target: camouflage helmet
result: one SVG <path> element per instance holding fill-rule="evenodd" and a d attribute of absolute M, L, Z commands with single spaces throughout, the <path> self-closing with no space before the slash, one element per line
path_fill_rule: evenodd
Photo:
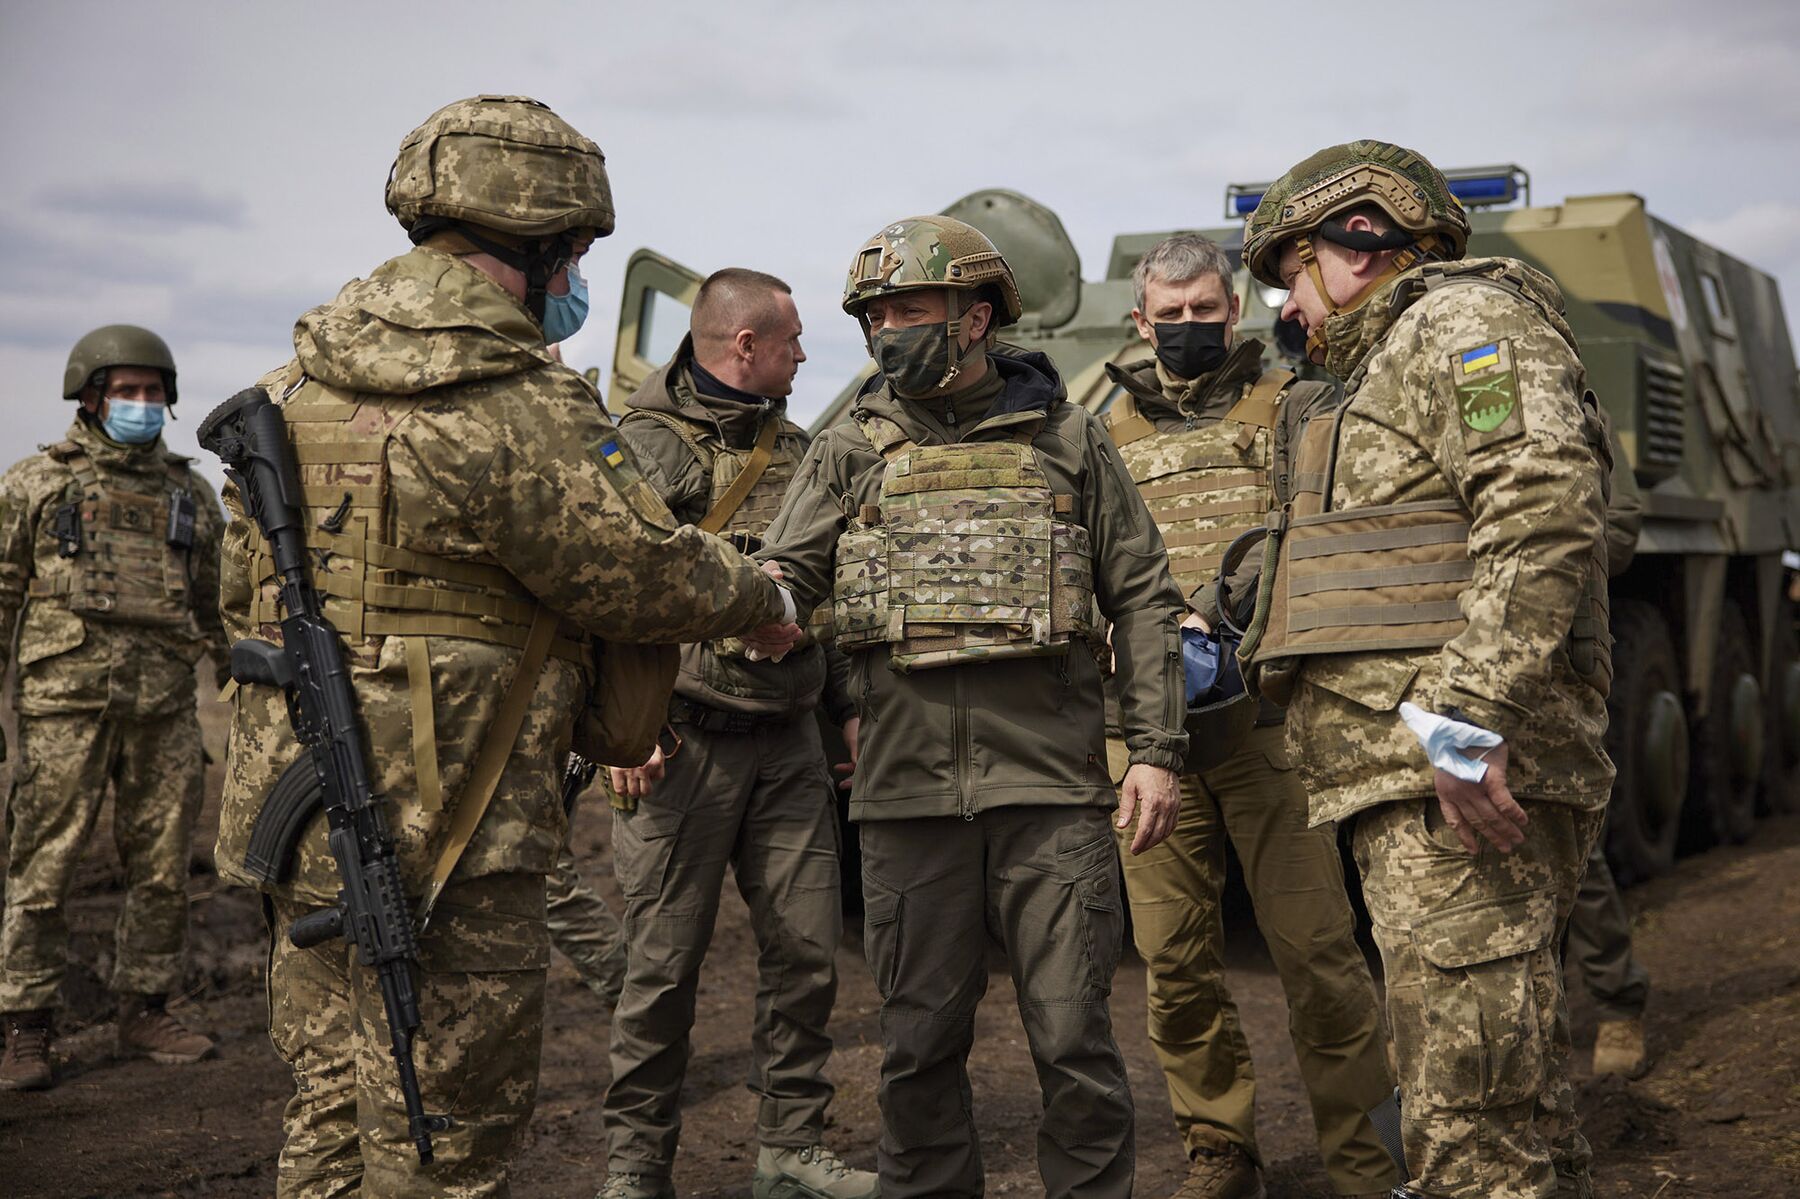
<path fill-rule="evenodd" d="M 119 324 L 100 327 L 84 335 L 71 349 L 65 370 L 63 396 L 67 400 L 78 400 L 83 389 L 97 373 L 111 367 L 134 366 L 159 370 L 163 374 L 166 403 L 173 404 L 176 399 L 176 365 L 166 342 L 156 334 L 138 326 Z"/>
<path fill-rule="evenodd" d="M 990 239 L 971 225 L 943 215 L 907 217 L 883 227 L 857 251 L 847 277 L 842 307 L 848 314 L 860 317 L 860 308 L 875 297 L 909 289 L 942 288 L 972 291 L 991 284 L 997 292 L 1003 309 L 994 315 L 993 329 L 1015 324 L 1024 311 L 1012 271 Z"/>
<path fill-rule="evenodd" d="M 614 231 L 615 214 L 601 149 L 539 101 L 523 96 L 482 95 L 445 105 L 405 138 L 399 149 L 386 186 L 386 207 L 410 233 L 426 217 L 466 223 L 521 238 L 537 239 L 585 228 L 602 237 Z"/>
<path fill-rule="evenodd" d="M 1250 274 L 1267 285 L 1281 287 L 1277 266 L 1282 244 L 1297 236 L 1315 234 L 1332 217 L 1364 204 L 1374 204 L 1397 225 L 1387 245 L 1349 245 L 1353 249 L 1387 249 L 1418 244 L 1449 260 L 1463 257 L 1470 230 L 1468 219 L 1440 171 L 1421 155 L 1391 143 L 1364 139 L 1323 149 L 1294 166 L 1266 190 L 1246 225 L 1242 259 Z M 1328 225 L 1320 235 L 1335 242 L 1345 235 L 1341 231 L 1334 237 Z"/>

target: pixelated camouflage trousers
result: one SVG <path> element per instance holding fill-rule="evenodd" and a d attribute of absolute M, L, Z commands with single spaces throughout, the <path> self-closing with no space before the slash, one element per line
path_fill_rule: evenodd
<path fill-rule="evenodd" d="M 549 947 L 544 925 L 543 877 L 510 873 L 450 884 L 443 893 L 421 942 L 417 984 L 421 1021 L 414 1053 L 425 1111 L 450 1116 L 452 1128 L 433 1135 L 435 1161 L 421 1167 L 409 1132 L 376 974 L 353 963 L 351 951 L 341 940 L 301 951 L 290 944 L 285 931 L 310 908 L 282 899 L 264 903 L 271 929 L 268 993 L 270 1038 L 294 1074 L 295 1093 L 286 1106 L 276 1192 L 279 1199 L 485 1199 L 508 1196 L 510 1157 L 535 1105 Z"/>
<path fill-rule="evenodd" d="M 996 941 L 1009 962 L 1020 1015 L 1040 1086 L 1044 1114 L 1037 1135 L 1037 1161 L 1044 1195 L 1052 1199 L 1127 1199 L 1135 1174 L 1134 1109 L 1123 1059 L 1113 1035 L 1108 1000 L 1122 948 L 1123 920 L 1114 837 L 1106 808 L 1058 805 L 997 807 L 973 816 L 866 821 L 859 826 L 863 856 L 867 959 L 879 992 L 883 1058 L 879 1096 L 883 1125 L 878 1157 L 883 1199 L 983 1195 L 984 1180 L 967 1060 L 973 1044 L 977 1007 L 988 986 L 988 946 Z"/>
<path fill-rule="evenodd" d="M 166 993 L 180 986 L 188 911 L 186 887 L 192 831 L 202 800 L 203 759 L 197 715 L 190 707 L 173 715 L 142 720 L 105 719 L 95 713 L 24 717 L 19 722 L 19 753 L 6 814 L 8 858 L 3 925 L 0 929 L 0 1010 L 13 1011 L 54 1007 L 67 965 L 70 935 L 64 910 L 76 872 L 110 784 L 114 787 L 113 837 L 125 870 L 124 900 L 116 923 L 114 965 L 108 985 L 118 992 Z"/>
<path fill-rule="evenodd" d="M 1399 1178 L 1366 1113 L 1391 1096 L 1393 1085 L 1372 977 L 1358 945 L 1334 829 L 1307 827 L 1307 794 L 1288 764 L 1283 728 L 1273 725 L 1248 731 L 1236 753 L 1211 768 L 1181 776 L 1182 804 L 1176 829 L 1164 842 L 1138 856 L 1127 853 L 1135 826 L 1118 832 L 1136 947 L 1147 968 L 1147 1030 L 1163 1069 L 1177 1125 L 1190 1152 L 1224 1137 L 1261 1160 L 1255 1137 L 1255 1073 L 1236 1007 L 1225 984 L 1222 908 L 1229 844 L 1242 866 L 1255 917 L 1280 976 L 1289 1007 L 1289 1027 L 1329 1177 L 1340 1194 L 1385 1191 Z"/>
<path fill-rule="evenodd" d="M 623 928 L 602 897 L 582 879 L 569 845 L 565 844 L 547 881 L 546 924 L 553 947 L 569 959 L 584 983 L 608 1005 L 615 1005 L 623 988 L 627 956 Z"/>
<path fill-rule="evenodd" d="M 1461 848 L 1434 799 L 1389 802 L 1358 814 L 1354 829 L 1355 855 L 1385 967 L 1388 1017 L 1399 1066 L 1405 1152 L 1415 1188 L 1445 1199 L 1547 1199 L 1559 1194 L 1585 1194 L 1591 1151 L 1579 1131 L 1567 1069 L 1569 1031 L 1558 944 L 1603 814 L 1557 803 L 1520 800 L 1529 817 L 1525 842 L 1507 855 L 1487 847 L 1472 857 Z"/>

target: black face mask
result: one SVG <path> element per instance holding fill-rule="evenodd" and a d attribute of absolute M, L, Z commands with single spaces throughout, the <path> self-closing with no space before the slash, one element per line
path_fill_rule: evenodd
<path fill-rule="evenodd" d="M 1227 355 L 1227 321 L 1206 322 L 1157 323 L 1152 326 L 1156 335 L 1155 355 L 1170 373 L 1184 380 L 1197 379 L 1215 370 L 1224 362 Z"/>
<path fill-rule="evenodd" d="M 949 368 L 950 346 L 947 328 L 941 321 L 928 324 L 901 328 L 884 328 L 871 337 L 871 349 L 877 364 L 896 394 L 911 399 L 927 398 L 936 393 Z"/>

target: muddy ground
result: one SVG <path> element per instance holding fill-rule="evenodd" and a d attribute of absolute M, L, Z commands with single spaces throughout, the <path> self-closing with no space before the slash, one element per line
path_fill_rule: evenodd
<path fill-rule="evenodd" d="M 1592 1008 L 1578 989 L 1572 1000 L 1582 1114 L 1595 1147 L 1599 1195 L 1674 1198 L 1686 1195 L 1791 1196 L 1800 1188 L 1800 816 L 1762 821 L 1752 843 L 1685 859 L 1672 874 L 1627 893 L 1638 920 L 1638 950 L 1655 978 L 1649 1030 L 1657 1067 L 1640 1082 L 1590 1078 L 1584 1063 L 1593 1035 Z M 267 1196 L 272 1193 L 280 1114 L 290 1080 L 266 1040 L 260 917 L 248 894 L 221 886 L 211 871 L 212 802 L 194 852 L 192 961 L 183 1017 L 220 1040 L 218 1058 L 185 1069 L 114 1058 L 105 977 L 121 876 L 104 813 L 70 905 L 75 955 L 60 1032 L 61 1086 L 43 1095 L 0 1094 L 0 1196 L 31 1197 Z M 742 905 L 726 903 L 701 991 L 677 1183 L 688 1196 L 746 1196 L 754 1155 L 754 1099 L 744 1087 L 755 957 Z M 552 972 L 540 1096 L 517 1164 L 515 1194 L 523 1198 L 589 1196 L 602 1179 L 604 1155 L 598 1104 L 607 1081 L 607 1023 L 602 1007 L 559 958 Z M 1286 1008 L 1273 970 L 1241 901 L 1234 911 L 1230 980 L 1260 1072 L 1259 1117 L 1271 1199 L 1328 1194 L 1286 1030 Z M 1038 1193 L 1033 1154 L 1040 1101 L 1008 978 L 996 962 L 971 1064 L 991 1194 Z M 879 1120 L 874 1094 L 879 1057 L 875 994 L 854 933 L 841 948 L 831 1142 L 855 1163 L 872 1167 Z M 1146 1034 L 1142 966 L 1128 951 L 1115 982 L 1113 1011 L 1138 1107 L 1139 1191 L 1151 1196 L 1172 1192 L 1186 1166 Z M 604 808 L 589 802 L 580 813 L 574 839 L 586 869 L 613 902 Z M 222 758 L 219 712 L 205 711 L 209 747 Z"/>

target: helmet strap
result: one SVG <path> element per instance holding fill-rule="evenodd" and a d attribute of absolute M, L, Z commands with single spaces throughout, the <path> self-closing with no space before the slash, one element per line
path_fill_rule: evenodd
<path fill-rule="evenodd" d="M 1299 234 L 1294 239 L 1297 254 L 1329 316 L 1338 316 L 1358 309 L 1379 289 L 1389 281 L 1421 262 L 1439 247 L 1438 234 L 1432 233 L 1406 245 L 1390 259 L 1386 267 L 1357 292 L 1350 300 L 1340 303 L 1334 300 L 1326 286 L 1310 234 Z M 1307 335 L 1306 350 L 1309 357 L 1324 354 L 1325 340 L 1322 325 Z M 1327 237 L 1335 244 L 1346 244 L 1333 237 Z"/>
<path fill-rule="evenodd" d="M 547 283 L 555 271 L 570 259 L 574 239 L 565 231 L 545 240 L 529 243 L 523 247 L 508 246 L 485 235 L 469 225 L 460 223 L 455 228 L 456 234 L 480 251 L 524 274 L 526 287 L 525 304 L 535 320 L 542 324 L 547 303 Z"/>
<path fill-rule="evenodd" d="M 945 291 L 946 296 L 947 368 L 945 374 L 936 385 L 936 390 L 942 391 L 948 388 L 961 372 L 963 353 L 959 344 L 962 312 L 959 300 L 960 291 L 948 287 Z"/>

